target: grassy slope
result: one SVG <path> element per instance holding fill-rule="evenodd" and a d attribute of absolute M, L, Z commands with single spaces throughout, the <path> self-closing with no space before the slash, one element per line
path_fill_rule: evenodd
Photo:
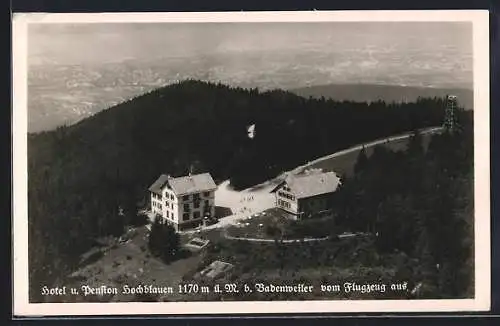
<path fill-rule="evenodd" d="M 325 171 L 333 171 L 341 175 L 349 176 L 353 174 L 354 165 L 357 159 L 360 150 L 356 150 L 340 156 L 328 159 L 312 164 L 308 168 L 314 169 L 319 168 Z M 403 139 L 395 140 L 386 143 L 381 145 L 393 151 L 398 151 L 405 150 L 408 142 L 408 138 Z M 422 136 L 425 148 L 428 144 L 432 135 L 430 134 L 424 134 Z M 366 153 L 369 157 L 373 152 L 375 146 L 373 147 L 366 147 Z"/>
<path fill-rule="evenodd" d="M 328 85 L 320 85 L 295 89 L 289 90 L 301 96 L 317 98 L 322 96 L 336 100 L 375 101 L 380 99 L 389 102 L 414 101 L 419 97 L 442 97 L 448 94 L 456 95 L 461 105 L 466 109 L 473 109 L 473 91 L 468 89 L 452 88 L 448 89 L 440 88 L 411 87 L 407 86 L 359 84 L 330 84 Z"/>

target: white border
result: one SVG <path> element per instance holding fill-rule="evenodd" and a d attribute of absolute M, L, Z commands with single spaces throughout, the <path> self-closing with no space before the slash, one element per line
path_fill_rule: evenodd
<path fill-rule="evenodd" d="M 439 10 L 435 11 L 358 11 L 258 12 L 160 13 L 43 14 L 37 13 L 14 14 L 13 20 L 13 218 L 14 308 L 12 313 L 17 316 L 105 315 L 174 314 L 196 314 L 297 313 L 339 312 L 348 313 L 371 312 L 440 312 L 485 311 L 490 309 L 491 278 L 490 255 L 490 215 L 489 72 L 489 11 L 471 10 Z M 404 22 L 408 21 L 471 22 L 473 26 L 474 121 L 475 197 L 475 299 L 443 300 L 374 300 L 239 302 L 176 302 L 154 303 L 52 303 L 30 304 L 28 300 L 27 177 L 27 27 L 29 23 L 108 23 L 128 22 L 145 23 L 158 22 L 169 23 L 192 22 L 324 22 L 338 22 L 385 21 Z"/>

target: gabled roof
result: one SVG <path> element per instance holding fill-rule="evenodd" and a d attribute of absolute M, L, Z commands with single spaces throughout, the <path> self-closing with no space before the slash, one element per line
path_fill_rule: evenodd
<path fill-rule="evenodd" d="M 340 179 L 335 172 L 322 172 L 320 173 L 314 173 L 298 175 L 288 175 L 285 180 L 271 191 L 274 192 L 286 184 L 290 187 L 291 193 L 298 198 L 306 198 L 328 193 L 336 191 L 340 183 Z"/>
<path fill-rule="evenodd" d="M 205 173 L 201 174 L 174 178 L 169 178 L 169 184 L 173 190 L 176 195 L 180 195 L 198 192 L 206 191 L 215 190 L 217 187 L 214 181 L 209 173 Z"/>
<path fill-rule="evenodd" d="M 149 187 L 149 191 L 160 195 L 162 194 L 162 190 L 166 184 L 168 180 L 168 175 L 164 174 L 163 174 Z"/>
<path fill-rule="evenodd" d="M 174 178 L 163 174 L 153 183 L 149 189 L 149 190 L 160 195 L 165 186 L 169 186 L 177 196 L 187 194 L 213 190 L 217 188 L 216 184 L 209 173 L 204 173 L 202 174 L 192 175 Z"/>

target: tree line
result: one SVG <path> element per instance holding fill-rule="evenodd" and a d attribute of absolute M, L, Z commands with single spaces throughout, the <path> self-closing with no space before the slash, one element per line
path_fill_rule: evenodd
<path fill-rule="evenodd" d="M 399 252 L 418 261 L 418 266 L 406 276 L 423 281 L 426 286 L 427 295 L 448 298 L 473 297 L 474 279 L 473 235 L 474 215 L 473 192 L 474 186 L 473 173 L 474 161 L 472 112 L 459 112 L 461 131 L 456 133 L 445 132 L 441 134 L 433 135 L 427 149 L 423 146 L 422 137 L 418 131 L 410 138 L 407 149 L 403 151 L 395 152 L 381 146 L 376 148 L 371 156 L 367 157 L 365 151 L 360 152 L 356 163 L 354 176 L 346 180 L 339 193 L 337 207 L 343 220 L 339 222 L 353 231 L 369 232 L 376 235 L 375 248 L 380 253 L 388 253 Z"/>

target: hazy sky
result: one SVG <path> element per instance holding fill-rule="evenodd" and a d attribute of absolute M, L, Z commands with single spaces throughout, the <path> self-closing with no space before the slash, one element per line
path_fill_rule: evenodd
<path fill-rule="evenodd" d="M 372 22 L 341 23 L 216 23 L 180 24 L 176 23 L 138 24 L 61 24 L 31 25 L 29 36 L 29 54 L 33 64 L 42 60 L 71 64 L 118 61 L 129 58 L 144 59 L 159 57 L 179 56 L 227 52 L 257 51 L 263 53 L 277 51 L 290 51 L 294 53 L 300 53 L 308 50 L 328 52 L 341 50 L 330 47 L 341 47 L 345 51 L 366 49 L 370 47 L 401 51 L 419 49 L 433 51 L 432 47 L 442 45 L 453 47 L 460 54 L 471 54 L 472 29 L 469 23 L 408 23 L 394 22 L 382 23 Z"/>
<path fill-rule="evenodd" d="M 338 22 L 332 23 L 188 23 L 125 24 L 31 25 L 29 36 L 29 63 L 33 65 L 44 65 L 51 64 L 68 65 L 118 63 L 126 60 L 137 63 L 150 63 L 175 67 L 184 66 L 184 71 L 191 65 L 222 77 L 251 72 L 248 79 L 257 72 L 284 74 L 307 69 L 330 75 L 333 83 L 343 74 L 366 76 L 367 72 L 372 76 L 391 73 L 398 74 L 436 75 L 440 73 L 464 83 L 472 81 L 472 27 L 470 23 L 444 23 L 358 22 L 352 23 Z"/>

